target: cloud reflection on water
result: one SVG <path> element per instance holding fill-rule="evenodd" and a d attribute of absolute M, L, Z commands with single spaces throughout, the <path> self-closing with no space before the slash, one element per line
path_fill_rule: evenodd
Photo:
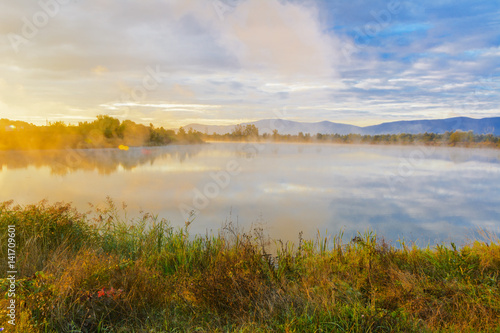
<path fill-rule="evenodd" d="M 132 148 L 128 151 L 109 149 L 78 151 L 81 163 L 67 164 L 66 151 L 12 152 L 0 152 L 0 182 L 2 190 L 0 201 L 12 199 L 21 204 L 33 203 L 45 198 L 51 201 L 71 201 L 80 209 L 87 210 L 89 202 L 96 203 L 104 201 L 108 195 L 118 202 L 127 202 L 131 216 L 141 209 L 168 219 L 180 227 L 184 221 L 178 209 L 179 205 L 192 202 L 194 188 L 201 188 L 210 181 L 210 172 L 222 170 L 228 161 L 235 160 L 241 165 L 241 173 L 231 178 L 229 184 L 200 211 L 191 227 L 193 232 L 203 233 L 207 230 L 217 230 L 229 217 L 246 229 L 256 222 L 262 223 L 273 238 L 296 240 L 300 231 L 304 231 L 306 237 L 314 237 L 317 231 L 335 233 L 344 228 L 347 235 L 371 227 L 387 239 L 394 241 L 401 237 L 417 241 L 419 245 L 450 240 L 460 242 L 477 227 L 498 230 L 500 223 L 500 150 L 482 149 L 436 148 L 405 177 L 392 188 L 386 179 L 388 174 L 397 174 L 401 161 L 409 157 L 416 147 L 384 146 L 263 144 L 263 150 L 250 157 L 236 142 L 189 146 L 172 146 L 157 148 Z"/>

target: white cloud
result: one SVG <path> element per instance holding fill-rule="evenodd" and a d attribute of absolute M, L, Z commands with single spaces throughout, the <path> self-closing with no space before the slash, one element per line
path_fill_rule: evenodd
<path fill-rule="evenodd" d="M 256 0 L 242 2 L 226 19 L 222 25 L 221 38 L 223 45 L 235 52 L 240 62 L 244 68 L 252 70 L 271 70 L 288 77 L 313 76 L 335 75 L 339 54 L 336 50 L 340 49 L 339 41 L 334 36 L 324 34 L 318 20 L 315 8 L 307 8 L 295 4 L 280 2 L 276 0 Z"/>
<path fill-rule="evenodd" d="M 273 110 L 288 109 L 290 120 L 352 120 L 363 114 L 364 119 L 438 117 L 455 114 L 456 105 L 462 106 L 461 115 L 493 114 L 500 104 L 498 86 L 478 92 L 478 78 L 498 69 L 498 46 L 487 42 L 495 36 L 494 30 L 483 32 L 475 27 L 460 30 L 457 19 L 432 18 L 423 11 L 414 11 L 406 6 L 392 21 L 399 26 L 418 26 L 419 22 L 428 22 L 432 29 L 407 32 L 387 29 L 351 55 L 348 63 L 342 51 L 347 45 L 356 46 L 350 33 L 357 27 L 374 20 L 370 11 L 380 12 L 388 6 L 382 1 L 349 3 L 276 0 L 149 0 L 125 3 L 108 0 L 93 2 L 72 1 L 61 7 L 59 12 L 16 54 L 9 44 L 6 33 L 22 33 L 23 17 L 30 17 L 41 8 L 37 2 L 20 0 L 0 3 L 0 73 L 4 82 L 0 91 L 1 115 L 19 119 L 55 120 L 63 114 L 75 118 L 105 113 L 122 118 L 180 125 L 194 119 L 213 123 L 218 119 L 237 122 L 269 117 Z M 138 97 L 133 90 L 142 87 L 147 66 L 162 69 L 161 84 Z M 222 13 L 213 5 L 226 4 Z M 159 107 L 163 104 L 177 107 Z"/>

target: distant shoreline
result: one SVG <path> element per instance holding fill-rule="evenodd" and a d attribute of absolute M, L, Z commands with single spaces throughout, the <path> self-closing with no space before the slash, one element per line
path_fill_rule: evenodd
<path fill-rule="evenodd" d="M 500 137 L 492 134 L 476 134 L 472 131 L 465 132 L 459 130 L 446 132 L 441 134 L 433 133 L 407 134 L 409 133 L 368 135 L 354 134 L 313 134 L 300 132 L 296 134 L 281 134 L 276 129 L 271 133 L 259 133 L 259 129 L 255 124 L 237 125 L 231 133 L 219 134 L 205 134 L 190 128 L 186 131 L 182 126 L 177 132 L 152 125 L 147 126 L 128 120 L 123 121 L 107 116 L 98 116 L 94 122 L 83 122 L 76 125 L 67 125 L 61 122 L 51 123 L 45 126 L 37 126 L 24 122 L 0 119 L 0 151 L 17 150 L 81 149 L 92 149 L 115 148 L 127 150 L 131 147 L 147 147 L 164 146 L 172 144 L 196 144 L 206 142 L 249 142 L 314 143 L 355 144 L 380 145 L 414 145 L 477 148 L 500 148 Z"/>
<path fill-rule="evenodd" d="M 51 147 L 45 148 L 32 148 L 28 147 L 10 148 L 0 147 L 0 152 L 17 151 L 21 152 L 34 151 L 67 150 L 100 150 L 104 149 L 108 150 L 127 150 L 131 148 L 141 148 L 146 149 L 173 146 L 181 146 L 201 144 L 220 143 L 234 143 L 265 144 L 272 143 L 279 144 L 299 144 L 303 145 L 318 144 L 325 145 L 329 144 L 342 145 L 378 146 L 387 147 L 392 146 L 417 147 L 421 146 L 430 147 L 457 148 L 484 149 L 500 149 L 500 140 L 496 143 L 491 141 L 487 142 L 460 142 L 456 143 L 448 142 L 437 142 L 427 143 L 415 141 L 411 142 L 386 142 L 356 141 L 345 142 L 337 141 L 315 140 L 306 141 L 290 140 L 248 139 L 250 140 L 242 139 L 205 139 L 195 142 L 175 142 L 159 145 L 148 145 L 128 146 L 124 149 L 118 145 L 71 147 L 67 147 L 55 148 Z"/>
<path fill-rule="evenodd" d="M 216 135 L 216 139 L 213 135 L 201 135 L 202 140 L 207 143 L 226 142 L 230 142 L 239 143 L 243 142 L 250 143 L 276 143 L 311 144 L 331 144 L 348 145 L 357 144 L 367 146 L 371 145 L 382 146 L 424 146 L 458 148 L 479 148 L 500 149 L 500 137 L 487 135 L 474 135 L 470 136 L 469 133 L 459 132 L 453 132 L 448 137 L 446 133 L 442 135 L 436 134 L 433 141 L 423 139 L 427 134 L 412 134 L 390 135 L 373 136 L 367 135 L 363 136 L 357 135 L 320 135 L 324 138 L 319 139 L 309 136 L 305 136 L 301 138 L 298 136 L 285 135 L 275 139 L 263 136 L 255 137 L 235 137 L 230 134 L 222 135 Z M 405 139 L 399 140 L 391 140 L 401 135 Z M 451 136 L 456 133 L 456 137 Z"/>

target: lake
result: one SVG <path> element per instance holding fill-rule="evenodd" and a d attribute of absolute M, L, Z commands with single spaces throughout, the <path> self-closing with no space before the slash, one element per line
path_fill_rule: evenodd
<path fill-rule="evenodd" d="M 168 219 L 173 226 L 183 226 L 191 211 L 195 212 L 191 233 L 204 234 L 211 230 L 215 232 L 225 223 L 231 221 L 241 228 L 262 227 L 271 237 L 296 241 L 301 230 L 308 239 L 318 233 L 336 234 L 343 229 L 347 238 L 370 228 L 393 244 L 399 239 L 416 242 L 419 246 L 452 241 L 461 244 L 479 228 L 498 232 L 500 224 L 500 150 L 434 147 L 268 143 L 210 143 L 197 145 L 176 145 L 154 148 L 111 149 L 11 152 L 0 152 L 0 201 L 13 200 L 20 204 L 36 203 L 42 200 L 71 202 L 82 211 L 89 211 L 88 203 L 103 204 L 109 195 L 116 203 L 126 202 L 129 216 L 138 216 L 140 210 Z"/>

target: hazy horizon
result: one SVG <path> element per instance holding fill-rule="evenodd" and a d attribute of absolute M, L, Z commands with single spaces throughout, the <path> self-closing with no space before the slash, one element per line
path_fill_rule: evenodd
<path fill-rule="evenodd" d="M 431 120 L 439 120 L 450 119 L 448 118 L 424 119 L 412 119 L 396 120 L 379 122 L 375 122 L 365 125 L 356 125 L 351 123 L 345 122 L 338 122 L 332 121 L 325 119 L 313 121 L 299 121 L 287 119 L 279 118 L 264 118 L 260 119 L 251 120 L 244 122 L 222 123 L 215 123 L 211 124 L 201 123 L 197 123 L 193 122 L 180 125 L 180 127 L 185 127 L 189 125 L 207 125 L 224 127 L 225 126 L 234 126 L 246 123 L 250 123 L 257 122 L 263 120 L 277 120 L 292 121 L 304 123 L 314 123 L 329 122 L 348 125 L 363 127 L 367 127 L 371 126 L 380 125 L 386 123 L 401 121 L 408 121 Z M 78 125 L 78 123 L 83 121 L 64 121 L 60 121 L 67 125 Z M 49 123 L 48 119 L 43 123 L 37 123 L 26 121 L 25 122 L 38 126 L 43 126 Z M 479 118 L 475 117 L 465 117 L 467 118 L 475 119 L 476 120 L 490 118 L 496 118 L 500 117 L 500 116 L 493 116 L 489 117 L 485 117 Z M 177 127 L 166 127 L 169 129 L 177 130 Z M 10 120 L 17 121 L 17 119 L 13 119 L 3 118 Z M 139 123 L 146 124 L 146 123 L 138 121 L 136 122 Z M 155 125 L 157 125 L 153 122 L 149 122 Z M 460 117 L 464 117 L 466 116 L 457 116 Z M 449 118 L 455 118 L 454 116 Z M 88 120 L 94 120 L 94 118 Z M 119 119 L 122 120 L 127 120 L 125 119 Z"/>
<path fill-rule="evenodd" d="M 450 118 L 420 119 L 412 119 L 396 120 L 379 122 L 375 122 L 365 125 L 356 125 L 351 123 L 345 122 L 338 122 L 332 121 L 325 119 L 313 121 L 299 121 L 305 123 L 314 123 L 329 122 L 355 126 L 364 127 L 372 126 L 376 125 L 380 125 L 384 123 L 394 122 L 401 121 L 407 121 L 430 120 L 441 120 L 448 119 L 456 117 L 448 117 Z M 280 118 L 264 118 L 262 119 L 258 119 L 246 122 L 244 123 L 249 123 L 256 122 L 262 120 L 276 120 L 293 121 L 297 120 L 292 120 Z M 230 126 L 242 124 L 241 122 L 237 123 L 217 124 L 210 124 L 216 126 Z M 479 118 L 475 117 L 457 116 L 458 117 L 464 117 L 479 120 L 479 119 L 494 118 L 498 118 L 499 116 L 483 117 Z M 202 125 L 207 125 L 209 124 L 196 123 L 190 123 L 184 126 L 195 124 Z"/>

